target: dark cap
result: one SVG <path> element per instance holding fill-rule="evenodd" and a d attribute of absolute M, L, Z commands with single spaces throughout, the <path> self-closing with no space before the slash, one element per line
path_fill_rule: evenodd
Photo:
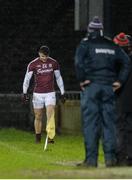
<path fill-rule="evenodd" d="M 98 16 L 95 16 L 93 19 L 88 25 L 87 31 L 90 32 L 93 30 L 99 30 L 103 29 L 103 25 Z"/>

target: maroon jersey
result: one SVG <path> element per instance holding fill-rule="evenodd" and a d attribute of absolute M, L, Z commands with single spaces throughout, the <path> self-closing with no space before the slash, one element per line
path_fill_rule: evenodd
<path fill-rule="evenodd" d="M 46 62 L 41 61 L 39 57 L 37 58 L 31 62 L 29 64 L 27 69 L 27 73 L 29 72 L 33 72 L 35 80 L 34 92 L 39 93 L 44 93 L 53 92 L 54 90 L 54 72 L 55 70 L 59 70 L 59 66 L 58 62 L 50 57 L 47 58 Z"/>

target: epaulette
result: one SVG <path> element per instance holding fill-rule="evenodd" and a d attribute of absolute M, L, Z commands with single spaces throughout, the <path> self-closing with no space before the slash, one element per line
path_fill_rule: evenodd
<path fill-rule="evenodd" d="M 110 37 L 106 36 L 103 37 L 106 39 L 112 41 L 112 39 Z"/>
<path fill-rule="evenodd" d="M 86 37 L 81 40 L 86 41 L 88 40 L 88 37 Z"/>

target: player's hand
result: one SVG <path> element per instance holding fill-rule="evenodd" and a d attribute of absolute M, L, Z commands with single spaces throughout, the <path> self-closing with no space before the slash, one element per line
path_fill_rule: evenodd
<path fill-rule="evenodd" d="M 23 103 L 25 104 L 29 102 L 29 95 L 27 94 L 22 94 L 21 98 Z"/>
<path fill-rule="evenodd" d="M 62 94 L 60 98 L 62 103 L 64 104 L 66 100 L 66 98 L 64 94 L 63 95 Z"/>
<path fill-rule="evenodd" d="M 118 81 L 117 81 L 112 84 L 113 88 L 113 90 L 114 92 L 120 88 L 121 87 L 121 83 Z"/>
<path fill-rule="evenodd" d="M 85 80 L 85 81 L 80 83 L 80 87 L 82 91 L 84 91 L 86 86 L 90 84 L 92 82 L 89 80 Z"/>

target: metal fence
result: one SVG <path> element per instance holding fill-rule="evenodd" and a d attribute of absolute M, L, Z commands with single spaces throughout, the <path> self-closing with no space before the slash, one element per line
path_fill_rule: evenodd
<path fill-rule="evenodd" d="M 65 94 L 66 99 L 69 100 L 80 100 L 80 91 L 66 91 Z M 57 91 L 56 94 L 58 100 L 60 96 L 60 92 Z"/>
<path fill-rule="evenodd" d="M 66 91 L 65 93 L 66 99 L 71 100 L 80 100 L 80 91 Z M 13 98 L 20 98 L 21 96 L 21 94 L 0 94 L 0 99 L 1 97 L 4 101 L 4 98 L 10 98 L 8 99 Z M 60 96 L 60 92 L 58 91 L 56 91 L 56 96 L 58 100 Z"/>
<path fill-rule="evenodd" d="M 25 104 L 23 104 L 21 98 L 21 94 L 0 94 L 0 128 L 5 127 L 12 127 L 16 128 L 33 130 L 34 129 L 33 125 L 34 119 L 34 114 L 32 106 L 32 94 L 29 96 L 31 97 L 29 103 Z M 61 128 L 64 131 L 70 132 L 79 127 L 79 126 L 80 118 L 79 120 L 80 114 L 79 110 L 80 108 L 80 91 L 67 91 L 65 92 L 66 100 L 65 104 L 61 103 L 60 98 L 60 93 L 61 92 L 57 91 L 56 94 L 57 101 L 55 110 L 56 112 L 56 126 L 58 130 L 59 133 Z"/>

